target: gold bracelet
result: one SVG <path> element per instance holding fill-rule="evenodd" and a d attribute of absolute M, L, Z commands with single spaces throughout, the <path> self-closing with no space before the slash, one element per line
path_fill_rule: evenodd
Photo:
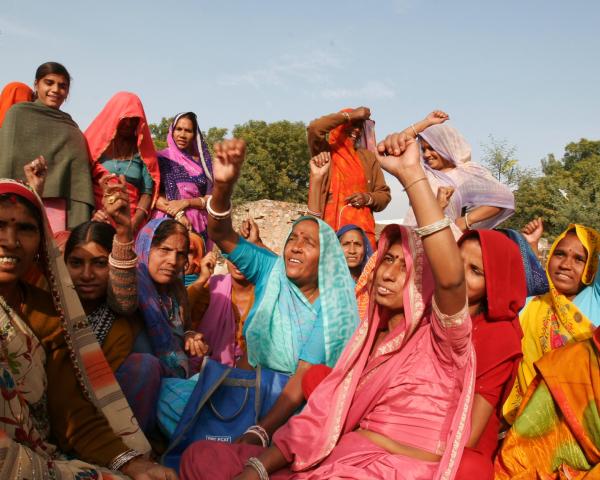
<path fill-rule="evenodd" d="M 139 210 L 143 212 L 145 214 L 145 218 L 148 218 L 149 215 L 149 211 L 143 207 L 137 206 L 136 205 L 135 210 Z"/>
<path fill-rule="evenodd" d="M 427 180 L 427 177 L 420 177 L 420 178 L 414 181 L 407 186 L 403 189 L 403 192 L 405 192 L 414 185 L 419 182 L 423 180 Z"/>

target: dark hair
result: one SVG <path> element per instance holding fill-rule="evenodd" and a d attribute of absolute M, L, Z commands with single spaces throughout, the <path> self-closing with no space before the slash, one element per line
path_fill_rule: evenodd
<path fill-rule="evenodd" d="M 64 76 L 67 81 L 67 86 L 70 87 L 71 77 L 67 69 L 62 64 L 55 62 L 46 62 L 39 66 L 36 71 L 35 76 L 35 80 L 38 81 L 47 75 L 53 74 L 60 75 Z"/>
<path fill-rule="evenodd" d="M 177 221 L 172 219 L 167 219 L 162 222 L 155 231 L 154 235 L 151 242 L 151 248 L 158 247 L 172 235 L 179 233 L 180 234 L 184 234 L 187 240 L 187 246 L 186 250 L 189 251 L 189 237 L 187 229 L 184 225 Z"/>
<path fill-rule="evenodd" d="M 43 237 L 44 232 L 43 223 L 42 213 L 38 207 L 34 205 L 31 201 L 17 194 L 6 193 L 4 194 L 0 194 L 0 203 L 13 202 L 13 199 L 18 203 L 22 205 L 26 208 L 28 212 L 36 221 L 39 230 Z"/>
<path fill-rule="evenodd" d="M 197 132 L 199 127 L 198 126 L 197 117 L 195 113 L 193 112 L 188 112 L 183 114 L 181 114 L 178 119 L 177 117 L 177 122 L 175 122 L 173 126 L 173 130 L 175 128 L 176 124 L 179 120 L 184 119 L 182 118 L 188 119 L 192 122 L 193 126 L 194 133 L 196 133 Z"/>
<path fill-rule="evenodd" d="M 64 259 L 66 260 L 73 251 L 78 245 L 90 242 L 94 242 L 98 244 L 110 253 L 112 250 L 112 244 L 113 238 L 116 232 L 113 226 L 104 222 L 88 221 L 79 225 L 73 229 L 66 243 L 64 251 Z"/>

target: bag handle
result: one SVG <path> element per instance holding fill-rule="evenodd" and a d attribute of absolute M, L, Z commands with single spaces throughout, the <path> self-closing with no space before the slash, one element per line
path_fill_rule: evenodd
<path fill-rule="evenodd" d="M 217 410 L 212 401 L 212 398 L 208 400 L 209 405 L 215 416 L 221 420 L 226 422 L 232 420 L 240 414 L 244 408 L 248 400 L 249 392 L 249 388 L 245 387 L 245 395 L 243 400 L 238 410 L 228 417 L 223 415 Z"/>

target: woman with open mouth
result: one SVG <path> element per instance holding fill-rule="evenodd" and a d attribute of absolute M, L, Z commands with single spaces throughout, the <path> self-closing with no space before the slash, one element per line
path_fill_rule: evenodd
<path fill-rule="evenodd" d="M 176 479 L 174 472 L 148 460 L 150 446 L 137 423 L 88 322 L 61 255 L 54 244 L 41 199 L 27 187 L 17 181 L 4 179 L 0 183 L 0 332 L 0 412 L 0 478 L 91 478 Z M 28 284 L 23 280 L 31 268 L 38 268 L 44 273 L 49 292 Z"/>
<path fill-rule="evenodd" d="M 451 221 L 444 216 L 427 182 L 420 181 L 424 176 L 416 143 L 410 142 L 403 157 L 382 157 L 380 161 L 383 168 L 401 181 L 414 207 L 419 228 L 415 231 L 399 225 L 390 225 L 381 233 L 371 289 L 370 313 L 363 318 L 332 371 L 315 389 L 302 412 L 292 418 L 276 432 L 269 448 L 245 445 L 220 445 L 208 442 L 195 443 L 183 455 L 180 471 L 183 479 L 232 478 L 239 480 L 273 479 L 384 478 L 437 479 L 454 477 L 469 431 L 465 417 L 469 415 L 474 383 L 474 360 L 463 263 L 457 245 L 449 228 Z M 222 212 L 228 203 L 220 203 L 212 207 Z M 215 163 L 215 179 L 219 177 Z"/>
<path fill-rule="evenodd" d="M 524 335 L 522 343 L 523 351 L 523 358 L 519 366 L 517 379 L 503 410 L 507 422 L 512 423 L 529 385 L 537 374 L 534 365 L 544 354 L 569 343 L 589 339 L 598 324 L 600 316 L 600 284 L 597 273 L 600 250 L 600 233 L 592 228 L 575 224 L 570 226 L 556 238 L 550 250 L 546 268 L 550 289 L 547 293 L 530 298 L 520 315 L 520 320 Z M 543 233 L 542 229 L 537 232 L 537 239 Z"/>

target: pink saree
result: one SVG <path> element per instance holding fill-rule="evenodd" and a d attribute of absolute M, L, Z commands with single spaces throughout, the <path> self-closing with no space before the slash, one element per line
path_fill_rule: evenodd
<path fill-rule="evenodd" d="M 373 348 L 385 319 L 380 317 L 378 307 L 371 302 L 369 309 L 370 315 L 364 317 L 331 373 L 315 389 L 303 411 L 291 419 L 274 434 L 273 442 L 290 463 L 289 468 L 275 473 L 270 478 L 314 480 L 321 479 L 360 478 L 385 479 L 452 479 L 457 471 L 464 446 L 470 434 L 470 414 L 474 384 L 474 354 L 470 339 L 470 319 L 464 310 L 450 317 L 432 312 L 431 302 L 434 284 L 421 243 L 410 229 L 393 224 L 385 229 L 379 241 L 376 270 L 393 242 L 401 237 L 408 277 L 403 291 L 406 322 L 398 326 L 379 344 Z M 452 406 L 448 410 L 440 409 L 438 423 L 443 424 L 439 453 L 442 457 L 440 462 L 429 462 L 390 453 L 377 446 L 356 431 L 360 427 L 375 431 L 368 423 L 382 425 L 399 411 L 386 411 L 386 398 L 404 401 L 408 410 L 419 411 L 420 405 L 427 403 L 429 411 L 435 410 L 436 395 L 421 397 L 422 401 L 414 402 L 407 386 L 411 384 L 424 391 L 439 380 L 435 375 L 441 370 L 455 372 L 450 376 L 452 397 L 448 403 Z M 241 471 L 244 459 L 261 453 L 261 448 L 248 445 L 225 445 L 212 442 L 199 442 L 190 447 L 182 458 L 181 473 L 183 479 L 230 478 Z M 417 374 L 422 360 L 433 364 L 419 383 Z M 446 336 L 446 360 L 452 367 L 442 364 L 444 338 L 438 346 L 430 337 L 437 338 Z M 231 465 L 231 471 L 226 474 L 210 470 L 217 464 L 221 472 L 225 465 Z M 412 432 L 420 427 L 407 422 L 401 428 Z M 429 350 L 414 348 L 430 344 Z M 405 367 L 406 363 L 416 360 L 412 367 Z M 405 377 L 407 368 L 411 369 L 410 376 Z M 458 317 L 463 322 L 451 323 Z"/>

